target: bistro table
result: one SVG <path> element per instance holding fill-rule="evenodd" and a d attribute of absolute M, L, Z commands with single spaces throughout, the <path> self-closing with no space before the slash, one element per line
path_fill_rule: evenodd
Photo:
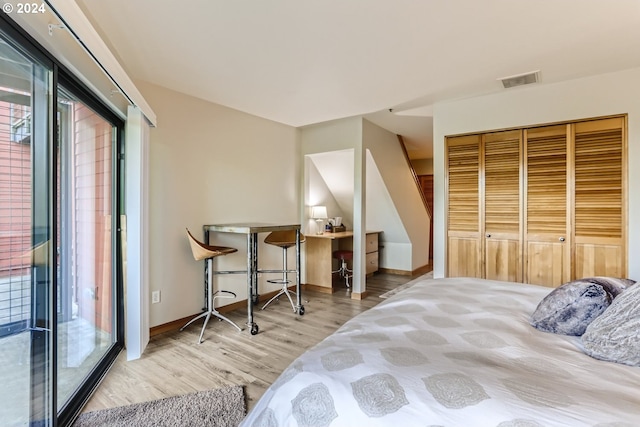
<path fill-rule="evenodd" d="M 253 318 L 253 307 L 258 301 L 258 283 L 257 278 L 260 271 L 258 268 L 258 234 L 261 233 L 285 230 L 296 230 L 296 304 L 295 310 L 297 314 L 304 315 L 304 307 L 301 303 L 300 280 L 300 224 L 288 224 L 284 225 L 280 224 L 260 223 L 232 223 L 230 224 L 221 224 L 203 225 L 205 243 L 209 243 L 209 236 L 211 232 L 246 234 L 247 238 L 247 325 L 250 329 L 251 335 L 256 335 L 259 329 Z"/>

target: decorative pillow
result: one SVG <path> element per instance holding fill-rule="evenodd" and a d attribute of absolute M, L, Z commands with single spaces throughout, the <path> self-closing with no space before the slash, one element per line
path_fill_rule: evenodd
<path fill-rule="evenodd" d="M 569 282 L 562 285 L 551 292 L 540 302 L 530 319 L 530 324 L 541 331 L 569 335 L 579 336 L 583 334 L 590 323 L 607 309 L 615 297 L 628 287 L 634 284 L 634 280 L 603 277 L 592 277 Z"/>
<path fill-rule="evenodd" d="M 640 366 L 640 285 L 634 285 L 619 295 L 605 312 L 591 323 L 582 337 L 585 353 L 595 358 L 603 360 L 634 366 Z"/>

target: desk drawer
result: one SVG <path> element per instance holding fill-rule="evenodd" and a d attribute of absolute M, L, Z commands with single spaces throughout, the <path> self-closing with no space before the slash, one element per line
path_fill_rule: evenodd
<path fill-rule="evenodd" d="M 378 271 L 378 252 L 372 252 L 366 254 L 366 270 L 365 270 L 367 275 Z"/>
<path fill-rule="evenodd" d="M 378 251 L 378 233 L 371 233 L 366 235 L 366 248 L 365 252 L 368 253 L 374 252 Z"/>

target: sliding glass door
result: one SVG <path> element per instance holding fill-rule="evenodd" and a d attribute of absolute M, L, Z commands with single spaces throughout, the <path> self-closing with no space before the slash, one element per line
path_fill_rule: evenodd
<path fill-rule="evenodd" d="M 4 40 L 0 40 L 0 376 L 4 385 L 0 390 L 1 419 L 8 425 L 25 425 L 31 419 L 51 419 L 52 383 L 52 355 L 53 345 L 50 322 L 52 305 L 52 224 L 50 216 L 51 202 L 49 156 L 49 117 L 51 69 L 23 55 Z"/>
<path fill-rule="evenodd" d="M 54 61 L 22 46 L 17 35 L 0 32 L 0 385 L 0 425 L 5 426 L 54 426 L 67 424 L 82 406 L 123 345 L 120 241 L 119 153 L 122 122 L 92 97 L 83 86 L 58 67 Z"/>

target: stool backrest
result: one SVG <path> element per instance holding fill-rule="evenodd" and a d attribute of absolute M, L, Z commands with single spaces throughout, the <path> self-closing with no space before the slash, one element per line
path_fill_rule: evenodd
<path fill-rule="evenodd" d="M 186 229 L 187 234 L 191 248 L 193 256 L 196 261 L 204 260 L 206 259 L 237 252 L 237 249 L 228 247 L 218 246 L 214 246 L 206 244 L 198 240 L 192 235 L 188 229 Z"/>

